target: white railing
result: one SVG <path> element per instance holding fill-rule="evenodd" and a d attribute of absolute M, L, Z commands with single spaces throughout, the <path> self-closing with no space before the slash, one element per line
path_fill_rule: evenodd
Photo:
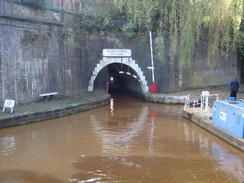
<path fill-rule="evenodd" d="M 209 92 L 207 91 L 202 91 L 202 94 L 199 96 L 194 96 L 188 95 L 188 96 L 185 101 L 184 110 L 192 110 L 190 111 L 195 113 L 195 114 L 208 119 L 212 118 L 213 112 L 213 107 L 214 101 L 218 101 L 219 99 L 218 94 L 209 94 Z"/>

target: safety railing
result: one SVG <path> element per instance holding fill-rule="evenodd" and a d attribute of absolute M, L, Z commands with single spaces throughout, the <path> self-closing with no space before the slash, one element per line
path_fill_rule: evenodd
<path fill-rule="evenodd" d="M 206 118 L 211 119 L 213 114 L 213 109 L 214 101 L 218 101 L 219 99 L 219 95 L 217 94 L 211 94 L 207 91 L 202 91 L 202 94 L 199 96 L 194 96 L 188 95 L 185 101 L 184 110 L 188 110 L 193 113 L 204 118 Z"/>

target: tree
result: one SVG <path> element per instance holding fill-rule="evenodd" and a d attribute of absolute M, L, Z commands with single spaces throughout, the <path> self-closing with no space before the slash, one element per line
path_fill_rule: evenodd
<path fill-rule="evenodd" d="M 181 59 L 180 61 L 181 65 L 185 66 L 190 64 L 194 53 L 195 43 L 202 39 L 208 43 L 208 56 L 207 60 L 209 65 L 214 65 L 218 64 L 220 54 L 227 54 L 230 52 L 235 52 L 237 43 L 241 33 L 240 30 L 240 26 L 243 13 L 243 0 L 114 0 L 118 8 L 127 15 L 129 20 L 139 25 L 141 30 L 147 30 L 151 29 L 158 32 L 158 35 L 164 39 L 165 35 L 168 35 L 170 40 L 170 48 L 169 55 L 172 61 L 174 60 L 179 42 L 180 44 Z M 164 50 L 160 50 L 161 59 L 164 59 Z M 165 41 L 160 41 L 161 44 L 165 44 Z M 162 45 L 159 47 L 164 48 L 166 47 Z"/>

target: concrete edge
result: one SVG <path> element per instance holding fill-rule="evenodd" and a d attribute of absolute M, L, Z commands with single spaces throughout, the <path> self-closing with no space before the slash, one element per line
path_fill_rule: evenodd
<path fill-rule="evenodd" d="M 110 96 L 108 96 L 103 99 L 92 102 L 73 104 L 72 104 L 61 106 L 57 106 L 44 111 L 40 111 L 24 113 L 25 114 L 19 113 L 15 113 L 9 116 L 6 116 L 0 117 L 0 128 L 4 128 L 22 125 L 31 123 L 38 122 L 55 118 L 62 117 L 80 112 L 100 107 L 109 104 L 110 100 Z"/>
<path fill-rule="evenodd" d="M 196 115 L 197 114 L 187 112 L 186 110 L 183 110 L 183 116 L 208 131 L 225 141 L 234 146 L 242 151 L 244 151 L 244 139 L 241 139 L 235 136 L 220 128 L 212 124 L 210 119 L 210 122 L 207 121 L 207 119 L 201 117 Z"/>
<path fill-rule="evenodd" d="M 184 104 L 187 97 L 187 95 L 178 96 L 174 96 L 161 94 L 154 94 L 146 93 L 145 96 L 145 100 L 149 101 L 150 102 L 160 103 L 167 104 Z"/>

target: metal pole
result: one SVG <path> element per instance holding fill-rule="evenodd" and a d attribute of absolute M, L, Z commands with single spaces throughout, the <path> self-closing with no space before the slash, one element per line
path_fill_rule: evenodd
<path fill-rule="evenodd" d="M 154 84 L 154 64 L 153 55 L 152 42 L 152 35 L 151 31 L 149 32 L 150 36 L 150 43 L 151 55 L 151 59 L 152 73 L 152 81 Z"/>

